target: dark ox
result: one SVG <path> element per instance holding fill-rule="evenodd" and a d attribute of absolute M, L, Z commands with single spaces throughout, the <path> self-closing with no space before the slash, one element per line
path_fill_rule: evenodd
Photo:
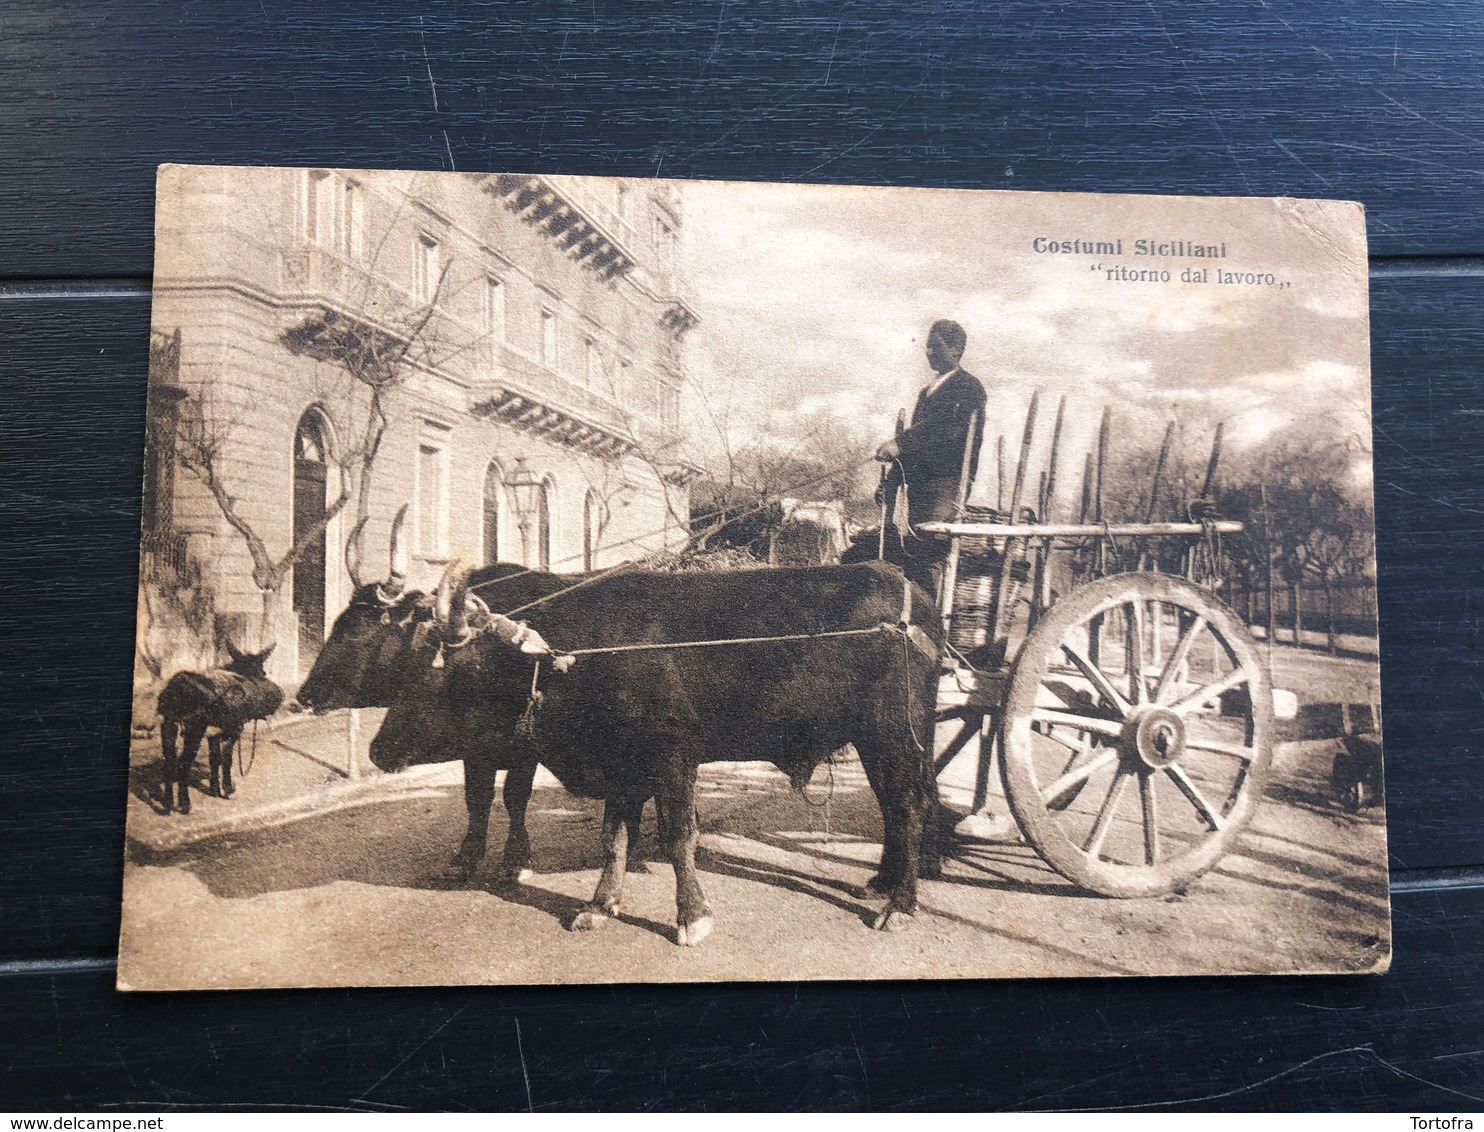
<path fill-rule="evenodd" d="M 697 944 L 711 932 L 711 912 L 697 878 L 695 786 L 700 763 L 724 760 L 771 762 L 800 783 L 836 748 L 854 743 L 883 814 L 884 846 L 873 888 L 890 898 L 873 927 L 903 927 L 917 908 L 916 879 L 937 873 L 937 793 L 931 751 L 941 626 L 929 596 L 888 565 L 873 565 L 763 570 L 708 574 L 620 574 L 559 596 L 524 615 L 557 653 L 624 646 L 624 651 L 578 657 L 570 670 L 559 673 L 543 662 L 542 701 L 535 715 L 531 751 L 575 795 L 604 799 L 604 869 L 593 898 L 571 925 L 574 931 L 599 927 L 619 909 L 627 861 L 647 800 L 656 799 L 661 840 L 676 872 L 678 943 Z M 510 731 L 528 702 L 533 662 L 502 632 L 471 633 L 463 618 L 466 576 L 445 577 L 451 621 L 441 627 L 446 641 L 441 679 L 452 735 L 467 740 Z M 787 636 L 864 629 L 861 635 L 635 652 L 627 646 Z M 910 635 L 897 626 L 900 619 L 919 626 Z"/>
<path fill-rule="evenodd" d="M 189 777 L 203 737 L 208 730 L 210 794 L 228 798 L 235 792 L 231 769 L 233 753 L 247 722 L 272 715 L 283 704 L 283 691 L 265 676 L 265 663 L 274 646 L 257 653 L 242 653 L 226 642 L 231 661 L 224 669 L 179 672 L 172 676 L 158 695 L 157 711 L 161 718 L 161 741 L 163 760 L 163 804 L 167 814 L 176 803 L 181 814 L 190 813 Z M 183 731 L 184 745 L 176 746 Z"/>
<path fill-rule="evenodd" d="M 388 773 L 427 762 L 463 761 L 468 829 L 446 875 L 450 881 L 465 882 L 484 858 L 498 771 L 507 770 L 503 798 L 510 822 L 500 871 L 508 879 L 521 879 L 529 873 L 529 842 L 525 819 L 537 763 L 529 744 L 518 740 L 513 727 L 519 710 L 500 726 L 478 731 L 460 725 L 464 712 L 448 698 L 446 669 L 432 667 L 438 644 L 434 596 L 405 588 L 406 564 L 400 537 L 406 507 L 393 523 L 390 572 L 386 582 L 358 584 L 346 609 L 340 614 L 296 700 L 318 712 L 355 707 L 392 708 L 370 747 L 371 762 Z M 469 580 L 476 593 L 486 585 L 492 601 L 511 609 L 571 585 L 573 579 L 502 563 L 476 571 Z M 517 689 L 500 689 L 511 700 Z"/>

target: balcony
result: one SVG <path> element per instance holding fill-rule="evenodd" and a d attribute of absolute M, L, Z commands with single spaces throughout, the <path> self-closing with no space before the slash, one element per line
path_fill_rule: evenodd
<path fill-rule="evenodd" d="M 548 237 L 571 258 L 607 282 L 633 273 L 638 265 L 623 240 L 591 210 L 581 208 L 555 189 L 541 176 L 499 174 L 486 179 L 485 189 L 521 219 Z"/>
<path fill-rule="evenodd" d="M 469 398 L 469 412 L 580 451 L 609 459 L 621 457 L 639 448 L 625 420 L 613 402 L 510 350 L 501 349 L 494 375 L 476 385 Z"/>

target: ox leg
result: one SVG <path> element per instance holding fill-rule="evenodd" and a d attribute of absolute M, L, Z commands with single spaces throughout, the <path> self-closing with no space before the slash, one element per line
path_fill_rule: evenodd
<path fill-rule="evenodd" d="M 220 735 L 221 767 L 221 797 L 230 798 L 235 794 L 235 787 L 232 775 L 232 768 L 235 752 L 241 736 L 240 730 Z"/>
<path fill-rule="evenodd" d="M 886 907 L 871 923 L 876 930 L 901 930 L 910 924 L 918 906 L 916 886 L 919 872 L 924 863 L 922 849 L 924 822 L 923 790 L 919 774 L 913 772 L 915 761 L 905 749 L 884 752 L 874 744 L 856 744 L 881 808 L 883 821 L 883 852 L 880 872 L 869 886 L 889 896 Z"/>
<path fill-rule="evenodd" d="M 179 756 L 176 760 L 175 773 L 176 784 L 178 791 L 178 809 L 183 814 L 191 813 L 190 789 L 189 784 L 192 771 L 206 729 L 204 723 L 188 722 L 185 727 L 183 747 Z"/>
<path fill-rule="evenodd" d="M 862 765 L 881 811 L 883 820 L 883 850 L 877 873 L 866 882 L 866 890 L 881 895 L 889 894 L 899 882 L 903 871 L 903 863 L 900 858 L 898 841 L 889 834 L 894 824 L 889 812 L 891 807 L 892 785 L 877 748 L 858 740 L 855 745 Z"/>
<path fill-rule="evenodd" d="M 660 834 L 675 870 L 677 897 L 677 943 L 682 946 L 694 946 L 707 939 L 713 928 L 711 910 L 700 885 L 695 862 L 695 853 L 698 836 L 695 803 L 696 764 L 692 763 L 670 776 L 657 799 Z"/>
<path fill-rule="evenodd" d="M 497 772 L 494 759 L 485 754 L 474 757 L 466 757 L 464 761 L 464 788 L 467 816 L 467 830 L 461 846 L 443 875 L 443 879 L 451 883 L 462 884 L 467 882 L 484 858 L 486 853 L 489 820 L 494 796 Z"/>
<path fill-rule="evenodd" d="M 509 882 L 522 883 L 531 877 L 530 844 L 526 823 L 527 808 L 532 794 L 537 764 L 534 759 L 526 759 L 509 768 L 506 773 L 503 791 L 503 799 L 509 824 L 500 873 Z"/>
<path fill-rule="evenodd" d="M 223 737 L 221 733 L 211 735 L 207 738 L 209 771 L 209 793 L 213 796 L 222 796 L 220 777 L 220 770 L 222 758 Z"/>
<path fill-rule="evenodd" d="M 177 753 L 180 727 L 178 721 L 169 717 L 163 717 L 161 721 L 162 772 L 163 804 L 165 813 L 170 813 L 173 808 Z"/>
<path fill-rule="evenodd" d="M 605 854 L 604 868 L 592 900 L 574 919 L 570 929 L 576 931 L 593 930 L 602 926 L 619 911 L 626 869 L 631 830 L 637 831 L 646 799 L 608 799 L 605 804 L 602 834 Z"/>

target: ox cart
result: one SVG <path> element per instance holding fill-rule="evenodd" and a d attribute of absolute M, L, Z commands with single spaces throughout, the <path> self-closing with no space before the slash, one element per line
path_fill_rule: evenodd
<path fill-rule="evenodd" d="M 1060 875 L 1088 891 L 1119 898 L 1177 893 L 1217 863 L 1246 828 L 1263 793 L 1272 755 L 1274 699 L 1266 660 L 1241 620 L 1219 599 L 1220 539 L 1242 531 L 1242 523 L 1216 518 L 1209 502 L 1221 446 L 1218 428 L 1200 500 L 1187 523 L 1152 521 L 1173 428 L 1167 434 L 1143 522 L 1107 522 L 1102 515 L 1101 483 L 1109 420 L 1105 411 L 1096 460 L 1088 454 L 1080 522 L 1043 522 L 1054 486 L 1061 413 L 1036 508 L 1022 506 L 1036 407 L 1032 401 L 1015 482 L 1006 509 L 959 507 L 962 521 L 920 523 L 916 533 L 947 542 L 937 595 L 950 642 L 938 698 L 938 775 L 965 754 L 976 754 L 972 812 L 959 833 L 995 837 L 1012 832 L 993 789 L 996 776 L 1018 831 Z"/>

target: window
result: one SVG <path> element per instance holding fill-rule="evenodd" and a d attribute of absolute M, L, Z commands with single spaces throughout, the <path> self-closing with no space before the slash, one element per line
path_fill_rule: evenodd
<path fill-rule="evenodd" d="M 345 181 L 325 171 L 307 170 L 304 177 L 300 213 L 301 234 L 307 243 L 338 253 L 351 260 L 360 260 L 364 251 L 364 189 L 358 182 Z"/>
<path fill-rule="evenodd" d="M 356 261 L 362 258 L 364 248 L 363 221 L 364 201 L 364 192 L 361 186 L 355 182 L 347 182 L 344 186 L 341 215 L 344 253 L 349 260 Z"/>
<path fill-rule="evenodd" d="M 488 333 L 492 341 L 497 346 L 505 340 L 506 332 L 505 287 L 500 279 L 490 276 L 486 280 L 484 300 L 484 328 Z"/>
<path fill-rule="evenodd" d="M 307 244 L 329 246 L 333 243 L 333 225 L 334 203 L 332 197 L 333 184 L 328 173 L 316 170 L 305 170 L 301 185 L 301 195 L 299 215 L 302 236 Z"/>
<path fill-rule="evenodd" d="M 602 375 L 602 360 L 601 351 L 596 341 L 590 338 L 584 338 L 583 382 L 590 387 L 594 387 L 600 384 Z"/>
<path fill-rule="evenodd" d="M 537 544 L 539 569 L 546 571 L 551 567 L 552 532 L 551 525 L 551 496 L 552 486 L 549 480 L 542 483 L 537 494 Z"/>
<path fill-rule="evenodd" d="M 442 559 L 447 557 L 449 540 L 449 486 L 451 429 L 434 421 L 425 421 L 419 438 L 415 474 L 416 528 L 415 544 L 417 553 L 425 558 Z"/>
<path fill-rule="evenodd" d="M 295 545 L 303 547 L 292 568 L 291 597 L 296 619 L 300 665 L 307 668 L 319 651 L 324 638 L 326 611 L 327 540 L 325 527 L 328 479 L 326 459 L 328 426 L 318 410 L 310 409 L 300 419 L 294 439 L 292 498 L 292 531 Z"/>
<path fill-rule="evenodd" d="M 586 573 L 596 569 L 603 524 L 602 519 L 603 502 L 590 489 L 585 496 L 583 518 L 583 568 Z"/>
<path fill-rule="evenodd" d="M 540 361 L 547 367 L 554 370 L 558 368 L 558 336 L 557 317 L 555 313 L 549 310 L 541 310 L 541 350 Z"/>
<path fill-rule="evenodd" d="M 413 288 L 416 299 L 422 302 L 432 302 L 439 279 L 440 266 L 439 245 L 437 240 L 425 234 L 420 234 L 414 252 L 414 271 Z"/>
<path fill-rule="evenodd" d="M 497 461 L 491 461 L 486 470 L 483 495 L 483 531 L 484 563 L 488 566 L 500 561 L 500 526 L 501 496 L 504 490 L 503 472 Z"/>

